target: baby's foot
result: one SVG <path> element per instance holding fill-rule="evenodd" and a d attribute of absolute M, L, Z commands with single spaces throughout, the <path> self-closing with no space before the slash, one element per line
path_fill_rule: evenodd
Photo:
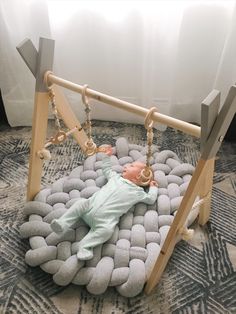
<path fill-rule="evenodd" d="M 61 233 L 63 232 L 63 228 L 61 226 L 57 221 L 55 218 L 51 223 L 51 229 L 56 233 Z"/>
<path fill-rule="evenodd" d="M 81 260 L 89 260 L 93 258 L 93 254 L 92 250 L 88 250 L 83 248 L 81 250 L 80 248 L 78 252 L 77 253 L 77 258 Z"/>

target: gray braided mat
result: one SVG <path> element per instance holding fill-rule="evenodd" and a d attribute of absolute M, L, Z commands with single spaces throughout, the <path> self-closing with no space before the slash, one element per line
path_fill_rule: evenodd
<path fill-rule="evenodd" d="M 26 265 L 24 260 L 26 251 L 30 249 L 28 239 L 22 240 L 19 234 L 19 227 L 26 219 L 23 209 L 25 202 L 25 196 L 28 167 L 28 159 L 31 128 L 4 129 L 0 134 L 0 193 L 1 211 L 0 230 L 1 234 L 0 259 L 1 263 L 0 300 L 0 313 L 7 313 L 114 313 L 235 313 L 236 305 L 236 277 L 235 273 L 236 265 L 235 257 L 236 245 L 235 230 L 236 226 L 235 213 L 236 203 L 235 199 L 236 183 L 236 148 L 235 144 L 223 143 L 216 165 L 216 172 L 214 177 L 213 208 L 209 222 L 204 229 L 196 229 L 196 238 L 189 243 L 182 241 L 177 245 L 159 284 L 150 295 L 140 294 L 136 297 L 126 298 L 120 295 L 110 286 L 103 295 L 94 296 L 87 292 L 85 287 L 72 284 L 62 287 L 55 284 L 52 279 L 52 275 L 46 273 L 39 267 L 31 267 Z M 73 140 L 69 139 L 63 146 L 54 147 L 52 151 L 53 159 L 44 165 L 44 174 L 42 186 L 50 185 L 60 178 L 69 174 L 71 170 L 82 164 L 83 157 L 79 148 Z M 159 151 L 173 149 L 184 163 L 195 164 L 199 153 L 199 141 L 174 130 L 167 129 L 164 133 L 155 132 L 154 144 L 159 145 Z M 124 135 L 130 142 L 145 146 L 145 129 L 141 126 L 110 122 L 94 121 L 94 133 L 97 144 L 109 143 L 114 146 L 117 138 Z"/>
<path fill-rule="evenodd" d="M 53 280 L 59 285 L 65 286 L 72 282 L 79 285 L 86 285 L 87 290 L 92 294 L 103 294 L 109 286 L 115 287 L 120 294 L 127 297 L 133 297 L 141 292 L 145 283 L 149 276 L 170 228 L 194 171 L 194 167 L 186 163 L 181 163 L 177 155 L 170 150 L 158 151 L 157 147 L 152 146 L 153 157 L 149 160 L 154 174 L 154 178 L 158 183 L 158 194 L 157 201 L 151 206 L 141 203 L 137 204 L 120 218 L 120 222 L 116 228 L 112 237 L 103 245 L 97 246 L 94 250 L 94 258 L 86 262 L 77 260 L 76 254 L 78 250 L 79 241 L 88 233 L 89 227 L 81 220 L 60 236 L 51 231 L 50 222 L 62 216 L 71 205 L 81 198 L 89 198 L 107 182 L 102 171 L 102 163 L 103 153 L 98 153 L 85 159 L 83 165 L 76 167 L 68 176 L 61 178 L 55 182 L 51 186 L 40 191 L 33 201 L 27 203 L 24 208 L 24 212 L 29 216 L 29 221 L 23 224 L 20 229 L 21 236 L 30 239 L 31 248 L 26 254 L 26 262 L 31 266 L 39 266 L 45 271 L 53 275 Z M 147 149 L 140 145 L 130 144 L 125 138 L 119 137 L 116 142 L 111 158 L 112 170 L 121 173 L 124 166 L 135 161 L 140 161 L 146 163 L 146 153 Z M 187 226 L 191 225 L 198 215 L 198 207 L 194 207 L 191 212 L 186 223 Z"/>

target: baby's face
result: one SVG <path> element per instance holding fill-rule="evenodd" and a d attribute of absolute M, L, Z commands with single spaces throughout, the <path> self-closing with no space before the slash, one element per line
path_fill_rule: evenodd
<path fill-rule="evenodd" d="M 139 178 L 138 180 L 141 170 L 143 170 L 145 166 L 146 165 L 140 162 L 134 162 L 134 163 L 124 166 L 124 169 L 122 173 L 123 178 L 127 179 L 136 184 L 138 184 L 139 180 Z"/>

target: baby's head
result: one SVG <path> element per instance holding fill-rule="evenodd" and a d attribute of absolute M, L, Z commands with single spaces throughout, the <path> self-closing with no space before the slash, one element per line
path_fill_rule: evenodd
<path fill-rule="evenodd" d="M 130 181 L 140 186 L 142 186 L 143 185 L 140 179 L 140 175 L 142 170 L 144 169 L 146 165 L 144 163 L 136 161 L 137 162 L 134 162 L 125 166 L 124 165 L 124 169 L 122 173 L 122 177 L 129 180 Z"/>

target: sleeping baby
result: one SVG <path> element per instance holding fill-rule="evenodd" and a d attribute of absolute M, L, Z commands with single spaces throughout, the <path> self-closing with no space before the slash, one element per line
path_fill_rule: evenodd
<path fill-rule="evenodd" d="M 93 248 L 107 241 L 112 235 L 120 217 L 128 211 L 134 204 L 141 202 L 148 204 L 153 204 L 157 198 L 157 184 L 154 180 L 150 182 L 150 187 L 147 194 L 141 186 L 140 176 L 141 172 L 145 167 L 145 164 L 137 161 L 125 166 L 121 175 L 112 170 L 111 165 L 110 156 L 112 153 L 112 147 L 107 147 L 104 151 L 106 155 L 103 159 L 103 164 L 102 169 L 104 175 L 108 181 L 100 190 L 96 192 L 88 199 L 80 199 L 73 204 L 59 219 L 54 219 L 51 224 L 52 230 L 58 234 L 63 233 L 70 227 L 81 217 L 89 226 L 90 230 L 79 243 L 79 249 L 77 253 L 77 258 L 81 260 L 88 260 L 93 258 Z"/>

